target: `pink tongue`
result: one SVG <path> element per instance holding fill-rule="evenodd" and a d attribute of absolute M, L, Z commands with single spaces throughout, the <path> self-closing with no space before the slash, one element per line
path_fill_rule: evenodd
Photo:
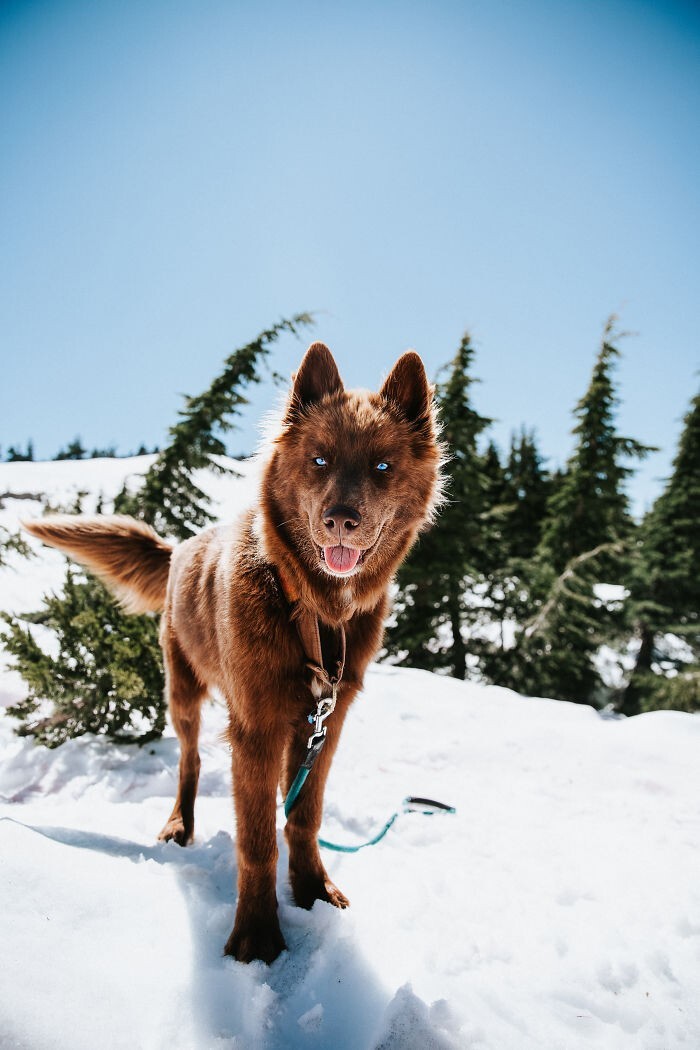
<path fill-rule="evenodd" d="M 335 571 L 344 573 L 352 570 L 356 565 L 359 559 L 360 554 L 359 550 L 346 547 L 340 545 L 338 546 L 329 546 L 324 548 L 324 553 L 326 564 Z"/>

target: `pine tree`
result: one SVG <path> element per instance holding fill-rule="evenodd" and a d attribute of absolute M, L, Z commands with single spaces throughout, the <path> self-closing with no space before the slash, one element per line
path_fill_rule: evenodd
<path fill-rule="evenodd" d="M 513 433 L 505 473 L 506 485 L 504 501 L 509 507 L 507 526 L 507 536 L 510 557 L 517 559 L 527 559 L 533 556 L 541 540 L 547 502 L 552 490 L 551 481 L 544 468 L 542 459 L 537 446 L 534 432 L 522 427 L 518 434 Z"/>
<path fill-rule="evenodd" d="M 158 618 L 151 616 L 127 616 L 95 577 L 82 578 L 76 569 L 68 568 L 62 594 L 48 596 L 40 613 L 18 617 L 4 615 L 9 631 L 4 644 L 14 658 L 14 666 L 29 687 L 27 697 L 6 710 L 20 721 L 19 735 L 32 735 L 37 742 L 53 747 L 84 733 L 107 733 L 111 738 L 142 742 L 162 734 L 165 718 L 163 695 L 164 679 L 158 637 Z M 40 625 L 52 631 L 60 647 L 56 656 L 48 655 L 37 642 L 28 624 Z"/>
<path fill-rule="evenodd" d="M 434 527 L 422 537 L 399 572 L 394 625 L 390 627 L 386 649 L 403 664 L 446 671 L 459 678 L 467 676 L 467 650 L 463 635 L 465 626 L 474 617 L 469 602 L 470 587 L 482 579 L 487 553 L 487 531 L 484 518 L 488 480 L 477 446 L 477 439 L 491 421 L 478 413 L 471 403 L 472 369 L 474 350 L 469 335 L 465 334 L 448 369 L 447 379 L 436 386 L 436 398 L 448 453 L 446 502 Z"/>
<path fill-rule="evenodd" d="M 7 451 L 6 462 L 32 462 L 34 459 L 34 450 L 33 443 L 30 439 L 27 444 L 26 451 L 23 452 L 19 446 L 9 446 Z"/>
<path fill-rule="evenodd" d="M 19 533 L 13 533 L 8 530 L 4 526 L 0 526 L 0 568 L 5 568 L 8 564 L 8 554 L 15 553 L 24 557 L 29 557 L 33 555 L 30 547 Z"/>
<path fill-rule="evenodd" d="M 537 610 L 524 624 L 510 658 L 508 672 L 499 683 L 524 693 L 599 706 L 604 697 L 603 685 L 593 661 L 598 648 L 616 628 L 615 621 L 619 614 L 614 602 L 609 605 L 596 596 L 595 587 L 601 580 L 601 566 L 622 554 L 622 544 L 605 544 L 572 558 L 561 574 L 555 575 L 550 567 L 535 559 L 530 564 L 526 585 L 531 607 Z"/>
<path fill-rule="evenodd" d="M 510 494 L 508 490 L 506 471 L 501 461 L 501 457 L 498 447 L 494 441 L 490 440 L 482 457 L 482 466 L 485 480 L 484 487 L 484 499 L 488 508 L 500 508 L 507 502 Z"/>
<path fill-rule="evenodd" d="M 83 446 L 80 437 L 76 436 L 65 448 L 60 450 L 54 458 L 56 461 L 71 460 L 81 460 L 85 458 L 87 454 L 87 450 Z"/>
<path fill-rule="evenodd" d="M 696 661 L 700 655 L 700 393 L 694 397 L 685 419 L 671 475 L 662 493 L 643 522 L 634 558 L 629 609 L 640 643 L 635 667 L 622 699 L 621 710 L 629 715 L 658 706 L 672 706 L 674 701 L 687 711 L 692 697 L 700 695 L 697 676 L 678 664 L 679 678 L 659 681 L 651 666 L 662 658 L 660 638 L 665 632 L 682 636 L 695 652 Z"/>
<path fill-rule="evenodd" d="M 615 344 L 623 335 L 615 330 L 616 318 L 610 317 L 606 323 L 602 341 L 588 389 L 573 411 L 578 421 L 573 431 L 576 445 L 559 485 L 549 501 L 539 554 L 560 574 L 572 558 L 607 543 L 614 544 L 630 535 L 633 528 L 624 482 L 633 470 L 622 461 L 633 457 L 642 458 L 653 450 L 631 438 L 619 436 L 615 426 L 615 410 L 618 403 L 613 380 L 613 371 L 620 352 Z"/>
<path fill-rule="evenodd" d="M 623 483 L 632 471 L 623 460 L 645 456 L 651 449 L 618 434 L 615 424 L 616 393 L 612 374 L 619 352 L 615 344 L 619 338 L 612 316 L 607 322 L 588 389 L 575 408 L 575 449 L 547 504 L 542 536 L 534 557 L 525 568 L 522 582 L 530 607 L 528 622 L 518 635 L 501 683 L 523 691 L 586 703 L 599 701 L 603 686 L 592 660 L 606 635 L 619 628 L 620 613 L 615 603 L 609 604 L 596 594 L 596 583 L 622 584 L 627 571 L 626 546 L 632 543 L 634 528 Z"/>
<path fill-rule="evenodd" d="M 223 369 L 206 391 L 196 397 L 187 397 L 178 422 L 169 429 L 169 440 L 145 476 L 142 487 L 134 494 L 124 489 L 115 503 L 115 510 L 139 517 L 153 525 L 157 530 L 179 539 L 186 539 L 213 520 L 206 495 L 195 481 L 195 470 L 207 469 L 222 473 L 235 473 L 216 459 L 226 455 L 226 446 L 221 435 L 233 428 L 233 418 L 239 416 L 247 401 L 243 390 L 261 379 L 260 365 L 269 356 L 271 345 L 285 332 L 296 334 L 312 323 L 311 314 L 303 313 L 289 319 L 284 319 L 258 335 L 256 339 L 235 351 L 226 358 Z"/>

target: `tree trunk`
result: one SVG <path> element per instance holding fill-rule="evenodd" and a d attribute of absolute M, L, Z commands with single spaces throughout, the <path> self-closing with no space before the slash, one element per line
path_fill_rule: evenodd
<path fill-rule="evenodd" d="M 639 625 L 641 643 L 636 662 L 618 709 L 622 713 L 628 716 L 639 714 L 641 710 L 640 700 L 643 688 L 643 678 L 651 672 L 651 663 L 653 651 L 654 633 L 647 624 L 643 623 Z"/>
<path fill-rule="evenodd" d="M 461 633 L 461 610 L 458 592 L 451 592 L 448 598 L 448 607 L 453 638 L 452 651 L 451 650 L 454 677 L 465 680 L 467 675 L 467 651 Z"/>

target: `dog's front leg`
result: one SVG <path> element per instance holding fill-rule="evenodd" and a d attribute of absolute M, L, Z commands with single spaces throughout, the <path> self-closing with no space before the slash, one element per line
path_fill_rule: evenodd
<path fill-rule="evenodd" d="M 225 947 L 225 953 L 244 963 L 258 959 L 270 964 L 286 946 L 279 924 L 276 891 L 276 866 L 278 853 L 276 841 L 276 794 L 279 768 L 283 746 L 283 735 L 279 729 L 251 730 L 232 723 L 231 736 L 233 759 L 233 786 L 237 825 L 238 900 L 234 927 Z"/>
<path fill-rule="evenodd" d="M 347 908 L 350 902 L 330 879 L 321 860 L 317 840 L 322 818 L 324 790 L 332 761 L 339 739 L 349 700 L 347 695 L 338 702 L 335 712 L 328 718 L 326 743 L 316 761 L 288 818 L 285 834 L 289 848 L 289 874 L 294 899 L 300 907 L 310 909 L 316 900 L 324 900 L 340 908 Z M 285 797 L 304 757 L 310 728 L 304 723 L 296 728 L 286 750 L 282 779 L 282 786 Z"/>

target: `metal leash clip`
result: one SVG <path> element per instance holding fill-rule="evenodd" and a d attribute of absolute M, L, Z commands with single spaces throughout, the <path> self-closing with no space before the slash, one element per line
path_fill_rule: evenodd
<path fill-rule="evenodd" d="M 314 730 L 307 743 L 307 748 L 311 748 L 326 736 L 327 728 L 323 723 L 332 714 L 335 709 L 337 700 L 337 691 L 338 683 L 334 679 L 331 683 L 332 689 L 332 693 L 331 697 L 322 698 L 318 701 L 315 714 L 309 714 L 308 719 L 309 723 L 314 724 Z"/>

